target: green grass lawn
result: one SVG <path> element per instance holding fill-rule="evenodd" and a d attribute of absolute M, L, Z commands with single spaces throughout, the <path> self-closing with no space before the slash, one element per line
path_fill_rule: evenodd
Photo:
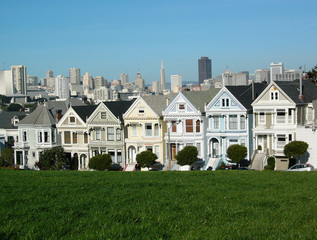
<path fill-rule="evenodd" d="M 317 172 L 305 172 L 301 173 L 264 171 L 200 171 L 186 172 L 84 172 L 62 171 L 18 171 L 0 170 L 0 239 L 317 239 Z"/>

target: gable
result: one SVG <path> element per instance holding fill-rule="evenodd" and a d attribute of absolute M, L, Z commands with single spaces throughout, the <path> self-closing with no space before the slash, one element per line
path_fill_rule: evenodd
<path fill-rule="evenodd" d="M 212 100 L 206 107 L 206 112 L 209 111 L 218 110 L 216 111 L 223 110 L 225 111 L 230 110 L 234 110 L 238 111 L 241 110 L 245 111 L 246 110 L 245 108 L 226 88 L 223 88 Z"/>
<path fill-rule="evenodd" d="M 116 123 L 120 122 L 112 113 L 102 102 L 91 115 L 88 119 L 87 123 L 90 124 L 99 124 L 112 123 Z"/>
<path fill-rule="evenodd" d="M 68 126 L 66 127 L 74 126 L 81 127 L 85 127 L 86 125 L 78 115 L 72 108 L 69 108 L 67 112 L 65 114 L 60 120 L 57 125 L 57 127 L 63 127 Z"/>
<path fill-rule="evenodd" d="M 129 119 L 127 118 L 134 119 L 155 118 L 157 118 L 159 117 L 152 109 L 142 98 L 138 98 L 138 100 L 133 103 L 124 116 L 124 119 Z"/>
<path fill-rule="evenodd" d="M 180 115 L 193 114 L 201 114 L 201 112 L 193 106 L 193 104 L 180 92 L 173 100 L 163 112 L 163 115 L 176 114 Z"/>
<path fill-rule="evenodd" d="M 267 86 L 265 90 L 260 95 L 252 104 L 252 106 L 261 105 L 293 105 L 295 104 L 291 98 L 276 84 L 273 81 L 271 84 Z"/>

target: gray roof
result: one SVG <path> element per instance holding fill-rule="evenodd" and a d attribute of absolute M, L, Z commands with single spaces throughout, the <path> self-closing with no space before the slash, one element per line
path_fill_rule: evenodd
<path fill-rule="evenodd" d="M 141 96 L 141 97 L 151 108 L 154 112 L 160 116 L 162 116 L 162 112 L 167 106 L 174 98 L 177 94 L 175 93 L 171 93 L 167 95 L 159 95 Z"/>
<path fill-rule="evenodd" d="M 54 117 L 52 113 L 48 108 L 46 105 L 38 105 L 36 109 L 31 113 L 19 122 L 19 125 L 52 125 L 56 124 L 55 118 Z"/>
<path fill-rule="evenodd" d="M 302 101 L 299 97 L 299 91 L 300 87 L 299 84 L 299 80 L 294 80 L 296 81 L 276 81 L 275 83 L 293 100 L 296 104 L 311 103 L 312 101 L 317 99 L 317 90 L 316 86 L 309 81 L 311 80 L 303 80 L 302 83 L 303 89 L 302 95 L 303 93 L 303 99 Z"/>
<path fill-rule="evenodd" d="M 217 94 L 220 90 L 220 88 L 212 88 L 206 91 L 183 91 L 182 94 L 202 113 L 206 112 L 205 111 L 205 105 L 207 105 Z"/>
<path fill-rule="evenodd" d="M 68 109 L 70 105 L 73 106 L 84 106 L 86 105 L 81 99 L 77 98 L 69 98 L 65 100 L 60 100 L 56 101 L 56 100 L 51 101 L 51 100 L 47 102 L 48 106 L 48 107 L 53 114 L 60 110 L 63 116 L 65 114 Z"/>
<path fill-rule="evenodd" d="M 25 112 L 17 112 L 13 111 L 15 112 L 0 112 L 0 128 L 3 129 L 17 129 L 18 127 L 13 125 L 11 121 L 11 119 L 15 116 L 17 116 L 19 120 L 20 120 L 27 116 L 29 113 Z"/>

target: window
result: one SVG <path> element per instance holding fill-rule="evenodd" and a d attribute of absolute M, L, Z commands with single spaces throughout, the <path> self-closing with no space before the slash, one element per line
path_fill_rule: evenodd
<path fill-rule="evenodd" d="M 240 144 L 243 146 L 245 146 L 245 139 L 243 138 L 241 139 L 240 140 Z"/>
<path fill-rule="evenodd" d="M 160 156 L 160 147 L 159 146 L 155 146 L 155 155 L 156 153 L 158 160 Z"/>
<path fill-rule="evenodd" d="M 159 124 L 155 124 L 154 127 L 154 136 L 159 136 Z"/>
<path fill-rule="evenodd" d="M 144 109 L 139 109 L 139 114 L 144 114 Z"/>
<path fill-rule="evenodd" d="M 49 142 L 49 133 L 50 132 L 46 131 L 44 133 L 44 142 L 47 143 Z"/>
<path fill-rule="evenodd" d="M 286 143 L 286 136 L 282 134 L 281 135 L 277 135 L 277 148 L 284 148 L 284 147 Z"/>
<path fill-rule="evenodd" d="M 121 150 L 117 150 L 117 162 L 120 163 L 122 162 L 122 151 Z"/>
<path fill-rule="evenodd" d="M 229 98 L 223 98 L 222 101 L 222 107 L 229 107 Z"/>
<path fill-rule="evenodd" d="M 69 123 L 73 124 L 77 121 L 75 121 L 75 117 L 71 117 L 73 116 L 69 117 Z"/>
<path fill-rule="evenodd" d="M 146 151 L 148 151 L 152 152 L 153 151 L 153 147 L 151 146 L 146 146 Z"/>
<path fill-rule="evenodd" d="M 219 129 L 219 116 L 215 116 L 213 117 L 214 123 L 214 129 Z"/>
<path fill-rule="evenodd" d="M 66 144 L 70 144 L 71 142 L 70 135 L 70 131 L 65 131 L 64 134 L 64 143 Z"/>
<path fill-rule="evenodd" d="M 122 132 L 120 128 L 116 129 L 116 139 L 117 141 L 121 141 L 121 132 Z"/>
<path fill-rule="evenodd" d="M 277 109 L 277 115 L 276 122 L 279 123 L 285 123 L 285 110 L 283 109 Z"/>
<path fill-rule="evenodd" d="M 137 136 L 137 124 L 132 124 L 132 136 Z"/>
<path fill-rule="evenodd" d="M 246 128 L 246 117 L 242 115 L 241 117 L 240 115 L 240 129 L 243 130 Z"/>
<path fill-rule="evenodd" d="M 196 123 L 196 132 L 199 133 L 200 131 L 200 120 L 197 120 Z"/>
<path fill-rule="evenodd" d="M 38 142 L 41 143 L 42 143 L 43 139 L 42 138 L 42 131 L 39 131 L 38 134 Z"/>
<path fill-rule="evenodd" d="M 186 132 L 191 133 L 193 132 L 193 120 L 191 119 L 186 119 Z"/>
<path fill-rule="evenodd" d="M 76 144 L 77 142 L 77 132 L 73 132 L 73 144 Z"/>
<path fill-rule="evenodd" d="M 292 123 L 292 109 L 288 109 L 288 122 L 291 123 Z"/>
<path fill-rule="evenodd" d="M 35 158 L 36 154 L 33 150 L 32 155 L 32 157 Z"/>
<path fill-rule="evenodd" d="M 107 112 L 101 112 L 101 119 L 106 119 L 107 117 Z"/>
<path fill-rule="evenodd" d="M 271 91 L 271 100 L 278 100 L 279 97 L 278 92 L 279 91 Z"/>
<path fill-rule="evenodd" d="M 236 139 L 230 139 L 229 142 L 229 146 L 236 144 L 238 144 L 238 140 Z"/>
<path fill-rule="evenodd" d="M 238 129 L 237 115 L 229 115 L 229 129 L 234 130 Z"/>
<path fill-rule="evenodd" d="M 52 135 L 52 142 L 55 143 L 56 141 L 56 133 L 54 128 L 51 133 Z"/>
<path fill-rule="evenodd" d="M 113 150 L 109 150 L 108 153 L 111 157 L 113 163 L 115 163 L 115 151 Z"/>
<path fill-rule="evenodd" d="M 22 136 L 23 142 L 27 142 L 27 132 L 25 129 L 22 133 Z"/>
<path fill-rule="evenodd" d="M 107 130 L 107 140 L 110 141 L 114 141 L 115 140 L 114 137 L 114 128 L 112 127 L 108 127 Z"/>
<path fill-rule="evenodd" d="M 150 123 L 146 123 L 145 126 L 145 135 L 148 136 L 152 136 L 152 124 Z"/>
<path fill-rule="evenodd" d="M 289 142 L 293 141 L 292 140 L 292 134 L 289 134 Z"/>
<path fill-rule="evenodd" d="M 101 138 L 101 130 L 102 129 L 98 128 L 96 130 L 96 140 L 100 140 Z"/>
<path fill-rule="evenodd" d="M 179 110 L 184 111 L 185 109 L 185 104 L 179 104 Z"/>
<path fill-rule="evenodd" d="M 265 113 L 264 112 L 260 112 L 259 117 L 259 123 L 261 124 L 265 124 Z"/>
<path fill-rule="evenodd" d="M 176 121 L 172 121 L 172 132 L 176 132 L 177 130 Z"/>
<path fill-rule="evenodd" d="M 86 131 L 84 134 L 84 143 L 88 143 L 88 133 Z"/>

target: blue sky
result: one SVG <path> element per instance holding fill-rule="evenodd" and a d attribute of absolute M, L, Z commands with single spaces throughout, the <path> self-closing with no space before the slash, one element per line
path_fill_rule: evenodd
<path fill-rule="evenodd" d="M 255 69 L 268 68 L 271 62 L 283 62 L 286 68 L 297 68 L 306 63 L 306 68 L 310 69 L 317 64 L 317 0 L 224 0 L 220 1 L 206 0 L 185 1 L 173 0 L 150 0 L 66 1 L 53 0 L 55 1 L 2 0 L 0 19 L 0 62 L 1 70 L 8 69 L 13 65 L 21 64 L 26 65 L 28 74 L 43 77 L 49 68 L 53 70 L 54 76 L 61 74 L 68 76 L 68 69 L 72 67 L 80 67 L 82 76 L 87 71 L 94 76 L 101 75 L 110 80 L 118 78 L 120 73 L 125 72 L 129 74 L 130 81 L 134 81 L 135 75 L 139 70 L 147 84 L 160 79 L 161 58 L 164 62 L 166 77 L 169 82 L 170 74 L 181 74 L 184 81 L 198 82 L 198 59 L 202 56 L 207 56 L 212 59 L 213 77 L 220 74 L 228 67 L 233 72 L 246 70 L 253 74 Z"/>

